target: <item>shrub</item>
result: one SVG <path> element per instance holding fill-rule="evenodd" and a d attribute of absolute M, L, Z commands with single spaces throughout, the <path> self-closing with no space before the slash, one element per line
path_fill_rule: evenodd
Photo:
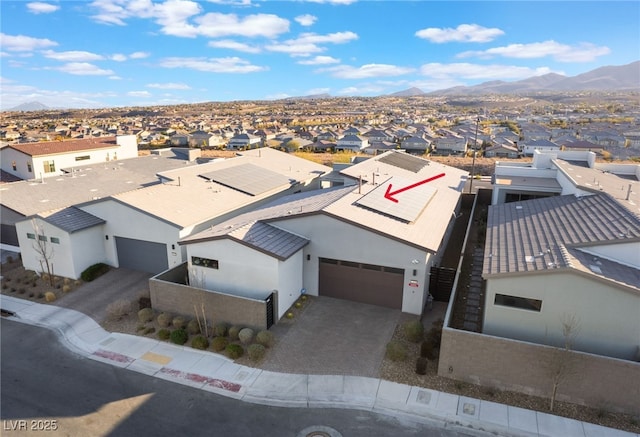
<path fill-rule="evenodd" d="M 407 340 L 416 343 L 420 341 L 424 338 L 424 328 L 420 320 L 411 320 L 413 321 L 406 322 L 403 327 L 404 335 Z"/>
<path fill-rule="evenodd" d="M 170 325 L 172 320 L 172 316 L 170 314 L 163 312 L 158 315 L 156 320 L 157 320 L 158 325 L 162 328 L 166 328 Z"/>
<path fill-rule="evenodd" d="M 270 347 L 273 346 L 274 342 L 274 338 L 273 334 L 269 331 L 264 330 L 259 332 L 256 336 L 256 339 L 257 343 L 262 345 L 266 347 Z"/>
<path fill-rule="evenodd" d="M 418 357 L 416 363 L 416 373 L 420 375 L 426 375 L 427 371 L 427 365 L 428 361 L 427 358 L 422 357 Z"/>
<path fill-rule="evenodd" d="M 200 326 L 197 320 L 193 319 L 187 323 L 187 329 L 188 333 L 193 335 L 201 333 L 200 328 Z"/>
<path fill-rule="evenodd" d="M 424 358 L 433 359 L 435 359 L 435 351 L 433 343 L 431 340 L 426 340 L 421 343 L 420 352 L 420 356 Z"/>
<path fill-rule="evenodd" d="M 407 356 L 407 351 L 405 346 L 401 343 L 397 341 L 390 341 L 386 347 L 386 354 L 385 356 L 389 359 L 393 361 L 404 361 Z"/>
<path fill-rule="evenodd" d="M 187 342 L 188 338 L 188 333 L 183 329 L 177 329 L 173 331 L 172 331 L 170 335 L 170 340 L 174 343 L 179 345 L 183 345 Z"/>
<path fill-rule="evenodd" d="M 49 291 L 45 293 L 45 298 L 46 302 L 52 302 L 56 300 L 56 296 L 54 292 Z"/>
<path fill-rule="evenodd" d="M 236 326 L 232 326 L 228 329 L 228 333 L 229 339 L 233 341 L 238 340 L 239 337 L 238 336 L 239 333 L 242 329 L 242 327 Z"/>
<path fill-rule="evenodd" d="M 131 303 L 124 299 L 119 299 L 109 304 L 106 309 L 107 317 L 111 319 L 116 320 L 121 318 L 131 313 L 132 309 Z"/>
<path fill-rule="evenodd" d="M 294 313 L 292 312 L 287 312 L 286 314 L 286 318 L 291 319 L 295 318 L 294 317 Z"/>
<path fill-rule="evenodd" d="M 67 278 L 64 278 L 63 280 L 63 284 L 66 285 L 70 285 L 71 283 L 71 279 Z"/>
<path fill-rule="evenodd" d="M 8 257 L 7 255 L 6 262 L 10 264 L 13 262 L 13 257 L 9 255 Z"/>
<path fill-rule="evenodd" d="M 436 349 L 439 348 L 441 341 L 442 329 L 434 326 L 428 331 L 426 335 L 426 339 L 431 342 Z"/>
<path fill-rule="evenodd" d="M 225 351 L 228 357 L 232 359 L 236 359 L 241 357 L 244 353 L 244 349 L 241 345 L 237 344 L 228 344 L 225 349 Z"/>
<path fill-rule="evenodd" d="M 245 344 L 246 345 L 251 343 L 253 339 L 254 335 L 254 333 L 253 329 L 249 328 L 244 328 L 239 332 L 238 337 L 241 343 Z"/>
<path fill-rule="evenodd" d="M 144 308 L 138 311 L 138 318 L 140 322 L 145 323 L 150 322 L 152 321 L 154 317 L 154 313 L 152 309 L 150 308 Z"/>
<path fill-rule="evenodd" d="M 151 303 L 151 299 L 148 297 L 139 297 L 138 300 L 139 309 L 150 308 L 152 307 Z"/>
<path fill-rule="evenodd" d="M 209 346 L 209 342 L 207 338 L 201 335 L 197 335 L 199 336 L 194 337 L 191 343 L 191 346 L 196 349 L 202 350 L 206 350 Z"/>
<path fill-rule="evenodd" d="M 158 332 L 158 338 L 162 340 L 168 340 L 170 337 L 171 333 L 169 329 L 160 329 Z"/>
<path fill-rule="evenodd" d="M 81 273 L 81 279 L 86 282 L 89 282 L 108 272 L 110 268 L 107 264 L 102 263 L 98 263 L 90 266 Z"/>
<path fill-rule="evenodd" d="M 261 360 L 264 356 L 266 352 L 266 350 L 264 346 L 260 344 L 250 344 L 252 345 L 248 346 L 247 351 L 249 358 L 253 361 L 257 361 Z"/>
<path fill-rule="evenodd" d="M 211 344 L 212 349 L 217 352 L 220 352 L 226 348 L 229 343 L 227 339 L 224 337 L 216 337 L 212 339 Z"/>
<path fill-rule="evenodd" d="M 172 321 L 172 325 L 177 329 L 182 329 L 184 328 L 186 324 L 186 320 L 181 316 L 175 316 Z"/>
<path fill-rule="evenodd" d="M 219 337 L 223 337 L 227 335 L 228 326 L 224 323 L 216 323 L 213 330 L 214 336 Z"/>
<path fill-rule="evenodd" d="M 143 335 L 147 335 L 155 332 L 155 327 L 151 326 L 150 327 L 146 327 L 143 332 Z"/>

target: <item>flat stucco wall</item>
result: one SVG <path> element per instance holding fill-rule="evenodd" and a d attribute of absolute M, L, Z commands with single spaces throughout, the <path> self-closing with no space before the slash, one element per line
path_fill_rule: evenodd
<path fill-rule="evenodd" d="M 266 329 L 266 302 L 227 295 L 221 293 L 194 288 L 180 283 L 185 281 L 186 269 L 185 264 L 150 279 L 149 283 L 152 308 L 157 311 L 164 311 L 174 314 L 180 314 L 190 318 L 195 318 L 194 306 L 199 310 L 204 306 L 208 321 L 211 326 L 219 322 L 260 330 Z"/>
<path fill-rule="evenodd" d="M 445 377 L 499 389 L 526 393 L 532 395 L 549 398 L 551 392 L 553 370 L 558 364 L 557 349 L 546 346 L 494 337 L 448 328 L 444 328 L 438 368 L 438 374 Z M 609 358 L 577 352 L 569 352 L 572 374 L 562 381 L 555 399 L 613 411 L 640 414 L 640 363 Z"/>

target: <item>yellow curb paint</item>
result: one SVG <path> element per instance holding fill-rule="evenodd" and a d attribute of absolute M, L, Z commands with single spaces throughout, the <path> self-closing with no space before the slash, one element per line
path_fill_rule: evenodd
<path fill-rule="evenodd" d="M 158 354 L 150 352 L 146 352 L 141 358 L 145 360 L 165 365 L 169 363 L 172 359 L 171 357 Z"/>

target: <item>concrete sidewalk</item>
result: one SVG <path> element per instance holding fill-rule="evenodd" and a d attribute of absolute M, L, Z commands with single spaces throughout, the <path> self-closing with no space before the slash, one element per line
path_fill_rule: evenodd
<path fill-rule="evenodd" d="M 275 406 L 345 408 L 366 410 L 422 422 L 440 423 L 449 427 L 458 427 L 468 433 L 473 430 L 479 435 L 486 434 L 521 436 L 630 437 L 639 435 L 539 412 L 387 381 L 380 379 L 356 376 L 285 374 L 238 365 L 224 356 L 147 338 L 104 331 L 92 318 L 77 311 L 1 295 L 0 308 L 13 314 L 13 320 L 44 327 L 57 331 L 66 346 L 78 354 L 102 362 L 244 401 Z"/>

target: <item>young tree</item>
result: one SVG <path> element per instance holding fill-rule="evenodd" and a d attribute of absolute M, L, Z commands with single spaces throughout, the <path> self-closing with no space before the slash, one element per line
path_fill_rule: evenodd
<path fill-rule="evenodd" d="M 572 352 L 574 342 L 579 332 L 579 320 L 575 314 L 565 314 L 560 318 L 563 341 L 562 347 L 555 348 L 552 352 L 548 364 L 548 368 L 552 383 L 552 387 L 550 399 L 550 411 L 553 412 L 558 389 L 569 377 L 577 372 L 577 365 L 575 356 Z"/>
<path fill-rule="evenodd" d="M 31 220 L 32 226 L 35 232 L 35 239 L 32 245 L 37 254 L 38 254 L 42 272 L 46 272 L 48 276 L 50 286 L 54 286 L 53 271 L 53 259 L 54 251 L 53 246 L 49 244 L 48 239 L 44 232 L 43 226 L 41 226 L 35 218 Z"/>

